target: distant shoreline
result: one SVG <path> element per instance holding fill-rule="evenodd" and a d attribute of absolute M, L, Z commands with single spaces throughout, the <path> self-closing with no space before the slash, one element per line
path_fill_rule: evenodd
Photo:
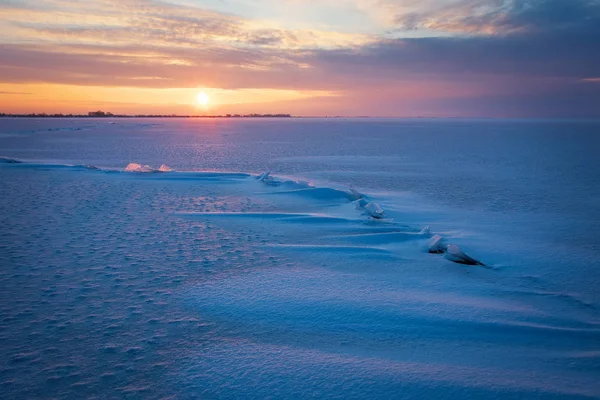
<path fill-rule="evenodd" d="M 40 113 L 18 114 L 12 114 L 0 113 L 0 118 L 294 118 L 291 114 L 237 114 L 215 115 L 144 115 L 129 115 L 105 113 L 95 113 L 81 114 L 52 114 Z"/>
<path fill-rule="evenodd" d="M 394 117 L 388 116 L 340 116 L 336 115 L 330 116 L 297 116 L 289 114 L 273 114 L 223 115 L 128 115 L 105 115 L 65 114 L 6 114 L 0 113 L 0 118 L 29 118 L 68 119 L 124 119 L 147 118 L 196 119 L 255 119 L 266 118 L 313 119 L 496 119 L 492 117 L 443 117 L 421 116 L 398 116 Z"/>
<path fill-rule="evenodd" d="M 236 114 L 216 115 L 120 115 L 113 114 L 107 115 L 65 114 L 37 114 L 33 113 L 25 114 L 12 114 L 0 113 L 0 119 L 19 118 L 69 119 L 133 119 L 140 118 L 163 119 L 283 119 L 281 118 L 290 119 L 399 119 L 422 120 L 516 120 L 526 121 L 530 120 L 575 121 L 600 121 L 600 118 L 594 117 L 549 117 L 545 116 L 521 117 L 497 117 L 481 116 L 477 117 L 455 116 L 342 116 L 338 115 L 326 116 L 297 116 L 289 114 L 254 114 L 240 115 Z"/>

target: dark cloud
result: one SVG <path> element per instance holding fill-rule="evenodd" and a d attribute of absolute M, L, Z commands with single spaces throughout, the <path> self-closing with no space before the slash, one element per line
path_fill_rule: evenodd
<path fill-rule="evenodd" d="M 508 115 L 577 115 L 600 116 L 600 88 L 591 78 L 600 77 L 600 5 L 599 1 L 583 0 L 558 1 L 554 0 L 518 1 L 511 2 L 509 9 L 504 9 L 502 17 L 486 15 L 474 17 L 468 22 L 479 26 L 492 21 L 503 30 L 503 34 L 387 40 L 359 49 L 316 52 L 313 63 L 327 71 L 325 75 L 335 74 L 355 78 L 358 82 L 365 77 L 375 77 L 383 85 L 401 85 L 407 81 L 428 79 L 455 83 L 458 88 L 472 88 L 474 94 L 468 100 L 456 98 L 456 103 L 442 99 L 437 104 L 461 104 L 469 109 L 504 109 Z M 415 15 L 408 24 L 419 25 Z M 468 6 L 473 7 L 476 2 L 468 2 Z"/>
<path fill-rule="evenodd" d="M 388 78 L 405 74 L 433 74 L 450 78 L 467 74 L 504 75 L 527 78 L 563 78 L 582 79 L 598 75 L 600 71 L 600 55 L 598 38 L 585 35 L 559 35 L 555 34 L 533 35 L 520 35 L 504 37 L 494 37 L 428 38 L 384 41 L 358 50 L 320 51 L 316 56 L 325 65 L 337 70 L 338 66 L 343 66 L 339 72 L 366 73 L 371 69 L 386 73 Z"/>
<path fill-rule="evenodd" d="M 597 23 L 600 17 L 600 1 L 596 0 L 464 0 L 429 10 L 425 12 L 402 14 L 395 17 L 398 30 L 429 29 L 470 33 L 504 34 L 516 32 L 543 32 L 563 30 L 592 30 L 597 32 L 599 28 Z"/>
<path fill-rule="evenodd" d="M 243 40 L 240 41 L 243 43 L 247 43 L 254 46 L 269 46 L 280 45 L 287 36 L 285 32 L 272 30 L 261 30 L 259 31 L 252 32 L 243 36 Z"/>
<path fill-rule="evenodd" d="M 521 28 L 529 31 L 540 32 L 555 32 L 561 30 L 567 30 L 584 31 L 589 30 L 598 34 L 600 30 L 598 23 L 600 20 L 600 2 L 596 0 L 515 0 L 512 4 L 510 8 L 494 21 L 499 27 L 517 29 Z"/>

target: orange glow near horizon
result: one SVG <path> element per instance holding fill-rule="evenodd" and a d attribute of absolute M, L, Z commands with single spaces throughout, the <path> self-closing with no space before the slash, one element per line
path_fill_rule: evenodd
<path fill-rule="evenodd" d="M 210 101 L 209 96 L 204 92 L 202 91 L 198 93 L 196 97 L 197 104 L 203 107 L 207 107 Z"/>
<path fill-rule="evenodd" d="M 250 89 L 228 90 L 212 88 L 199 91 L 195 88 L 145 88 L 89 86 L 50 84 L 0 84 L 0 112 L 9 113 L 71 113 L 78 114 L 98 110 L 126 114 L 195 114 L 199 112 L 205 113 L 209 110 L 215 113 L 292 112 L 278 108 L 282 102 L 291 102 L 326 97 L 334 97 L 334 93 L 323 91 L 304 91 L 269 89 Z"/>
<path fill-rule="evenodd" d="M 209 111 L 210 99 L 207 93 L 203 91 L 199 91 L 201 92 L 198 92 L 195 99 L 197 108 L 198 108 L 204 111 L 204 112 L 208 112 Z"/>

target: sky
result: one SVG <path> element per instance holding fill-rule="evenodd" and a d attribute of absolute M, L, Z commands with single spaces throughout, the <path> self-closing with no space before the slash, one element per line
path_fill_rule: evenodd
<path fill-rule="evenodd" d="M 0 0 L 0 112 L 86 113 L 94 109 L 127 114 L 175 114 L 288 113 L 301 116 L 464 117 L 529 118 L 600 117 L 600 0 L 86 0 Z M 199 92 L 209 97 L 207 106 L 196 102 Z"/>

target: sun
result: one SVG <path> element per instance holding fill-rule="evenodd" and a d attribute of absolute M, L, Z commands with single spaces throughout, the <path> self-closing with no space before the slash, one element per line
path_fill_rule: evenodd
<path fill-rule="evenodd" d="M 208 95 L 204 92 L 199 92 L 196 97 L 196 102 L 201 106 L 207 106 L 210 100 Z"/>

